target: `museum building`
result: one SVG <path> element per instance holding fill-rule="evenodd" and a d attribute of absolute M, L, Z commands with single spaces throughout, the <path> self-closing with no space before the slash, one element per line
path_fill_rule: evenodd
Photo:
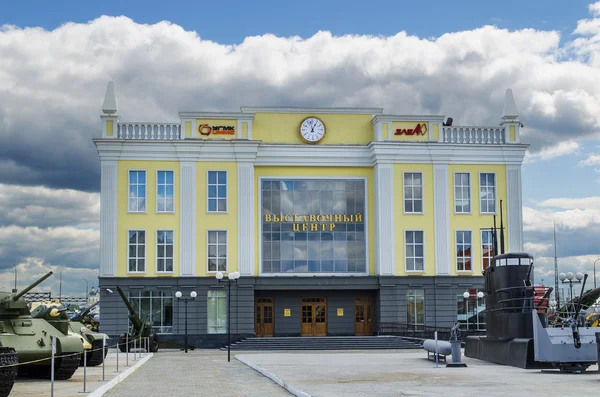
<path fill-rule="evenodd" d="M 493 216 L 504 225 L 507 251 L 523 251 L 521 166 L 528 145 L 520 143 L 520 122 L 511 90 L 505 91 L 504 108 L 497 126 L 458 126 L 443 115 L 398 115 L 385 113 L 381 108 L 240 107 L 240 112 L 180 111 L 178 121 L 161 123 L 120 121 L 113 82 L 109 83 L 104 102 L 101 138 L 94 139 L 101 163 L 100 275 L 101 331 L 115 337 L 128 330 L 128 310 L 114 289 L 119 285 L 142 316 L 150 319 L 161 340 L 181 341 L 184 333 L 184 303 L 174 295 L 180 290 L 185 298 L 194 290 L 198 296 L 187 304 L 188 335 L 196 346 L 212 346 L 226 339 L 229 290 L 232 336 L 273 336 L 376 335 L 384 324 L 406 324 L 412 328 L 428 326 L 449 327 L 456 321 L 470 322 L 470 327 L 483 328 L 483 301 L 475 296 L 483 284 L 482 271 L 491 261 Z M 466 290 L 473 295 L 466 314 L 462 296 Z M 229 286 L 227 274 L 236 272 L 241 276 Z"/>

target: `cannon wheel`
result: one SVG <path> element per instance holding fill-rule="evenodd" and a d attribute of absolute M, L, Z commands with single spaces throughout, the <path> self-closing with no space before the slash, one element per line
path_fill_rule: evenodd
<path fill-rule="evenodd" d="M 121 352 L 125 352 L 127 351 L 126 340 L 126 334 L 121 334 L 119 338 L 119 349 Z"/>
<path fill-rule="evenodd" d="M 159 348 L 159 339 L 157 334 L 151 334 L 149 338 L 149 351 L 152 352 L 157 352 Z"/>

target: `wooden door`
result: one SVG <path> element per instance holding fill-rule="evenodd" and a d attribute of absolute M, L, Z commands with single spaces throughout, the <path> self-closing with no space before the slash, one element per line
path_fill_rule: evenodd
<path fill-rule="evenodd" d="M 256 298 L 255 309 L 255 333 L 257 337 L 274 336 L 274 321 L 273 314 L 274 316 L 273 298 L 260 298 Z"/>
<path fill-rule="evenodd" d="M 327 307 L 325 298 L 301 298 L 301 336 L 327 336 Z"/>
<path fill-rule="evenodd" d="M 372 335 L 372 311 L 371 302 L 370 298 L 355 298 L 355 304 L 354 317 L 355 321 L 354 325 L 355 329 L 355 335 L 359 336 L 363 336 Z"/>

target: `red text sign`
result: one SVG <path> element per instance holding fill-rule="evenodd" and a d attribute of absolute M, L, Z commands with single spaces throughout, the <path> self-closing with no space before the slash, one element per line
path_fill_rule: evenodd
<path fill-rule="evenodd" d="M 394 135 L 405 135 L 409 136 L 416 135 L 425 135 L 427 132 L 427 127 L 425 123 L 421 124 L 417 124 L 415 128 L 413 129 L 396 129 L 396 131 Z"/>

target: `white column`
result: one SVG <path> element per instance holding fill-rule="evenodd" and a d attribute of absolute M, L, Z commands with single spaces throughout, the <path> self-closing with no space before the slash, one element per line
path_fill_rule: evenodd
<path fill-rule="evenodd" d="M 446 275 L 450 274 L 451 257 L 450 236 L 450 202 L 448 172 L 448 165 L 434 165 L 434 216 L 435 238 L 435 253 L 436 275 Z"/>
<path fill-rule="evenodd" d="M 239 161 L 238 164 L 238 257 L 238 271 L 243 275 L 254 275 L 255 253 L 255 227 L 254 223 L 255 217 L 255 193 L 254 170 L 254 163 L 250 161 Z"/>
<path fill-rule="evenodd" d="M 179 235 L 180 243 L 180 276 L 195 276 L 196 274 L 196 213 L 196 161 L 182 161 L 180 164 L 180 231 Z"/>
<path fill-rule="evenodd" d="M 523 230 L 522 207 L 522 190 L 521 165 L 506 165 L 507 201 L 506 211 L 507 221 L 508 252 L 523 252 Z"/>
<path fill-rule="evenodd" d="M 394 173 L 393 164 L 383 163 L 378 163 L 374 168 L 375 180 L 375 233 L 374 239 L 376 246 L 376 267 L 378 275 L 393 275 L 396 273 L 395 268 L 395 258 L 394 198 Z"/>
<path fill-rule="evenodd" d="M 100 277 L 117 276 L 117 222 L 118 216 L 117 212 L 118 182 L 118 164 L 116 160 L 101 160 L 101 165 L 100 230 Z"/>

